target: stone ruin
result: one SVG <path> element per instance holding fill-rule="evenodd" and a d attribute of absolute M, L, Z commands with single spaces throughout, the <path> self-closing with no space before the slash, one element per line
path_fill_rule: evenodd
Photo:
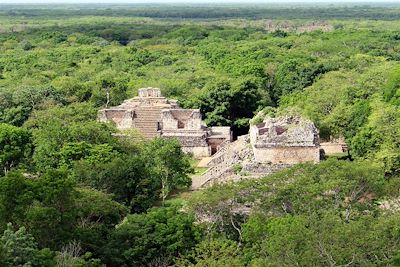
<path fill-rule="evenodd" d="M 319 132 L 312 122 L 297 116 L 290 116 L 274 118 L 266 116 L 262 122 L 250 126 L 249 134 L 239 137 L 237 141 L 225 144 L 220 149 L 210 160 L 207 164 L 208 170 L 201 175 L 193 178 L 192 188 L 197 189 L 209 186 L 215 183 L 219 183 L 229 181 L 235 181 L 247 178 L 256 178 L 265 176 L 302 162 L 310 162 L 319 163 L 320 157 Z"/>
<path fill-rule="evenodd" d="M 330 155 L 339 155 L 345 153 L 343 152 L 348 152 L 348 145 L 347 145 L 344 137 L 342 136 L 338 138 L 332 138 L 332 137 L 327 140 L 321 140 L 320 146 L 321 144 L 321 149 L 323 150 L 324 154 L 325 155 L 329 156 Z"/>
<path fill-rule="evenodd" d="M 295 164 L 308 161 L 319 162 L 320 157 L 319 146 L 319 137 L 318 130 L 312 122 L 304 120 L 299 117 L 294 117 L 267 118 L 261 123 L 250 126 L 250 141 L 253 151 L 255 162 L 265 163 L 278 164 L 284 163 L 289 164 Z"/>
<path fill-rule="evenodd" d="M 144 88 L 138 90 L 138 96 L 124 101 L 121 105 L 100 110 L 98 119 L 102 122 L 113 122 L 119 130 L 136 129 L 142 134 L 145 139 L 150 139 L 158 137 L 167 138 L 174 138 L 180 141 L 183 151 L 190 153 L 196 158 L 208 157 L 217 152 L 222 144 L 233 141 L 230 127 L 207 127 L 203 122 L 199 109 L 184 109 L 180 108 L 176 100 L 170 100 L 162 96 L 159 88 Z"/>
<path fill-rule="evenodd" d="M 206 187 L 216 183 L 241 180 L 241 179 L 262 177 L 302 162 L 312 162 L 316 163 L 320 161 L 320 155 L 319 132 L 313 123 L 298 116 L 287 116 L 275 118 L 265 116 L 262 112 L 257 115 L 250 127 L 249 134 L 240 137 L 233 143 L 230 127 L 207 127 L 203 122 L 199 109 L 182 109 L 176 101 L 163 98 L 159 88 L 144 88 L 139 90 L 138 96 L 124 101 L 121 105 L 99 110 L 99 120 L 103 122 L 113 122 L 119 130 L 136 129 L 147 139 L 159 137 L 177 139 L 185 152 L 192 153 L 195 158 L 205 158 L 205 166 L 209 168 L 204 174 L 193 177 L 192 188 L 197 189 Z"/>

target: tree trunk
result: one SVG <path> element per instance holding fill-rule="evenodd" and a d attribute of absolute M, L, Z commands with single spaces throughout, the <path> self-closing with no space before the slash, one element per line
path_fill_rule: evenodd
<path fill-rule="evenodd" d="M 106 100 L 107 98 L 106 103 L 106 108 L 108 108 L 110 101 L 110 96 L 109 89 L 106 89 Z"/>

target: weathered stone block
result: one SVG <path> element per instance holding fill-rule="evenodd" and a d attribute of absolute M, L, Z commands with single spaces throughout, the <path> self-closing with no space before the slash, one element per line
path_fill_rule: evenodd
<path fill-rule="evenodd" d="M 214 133 L 204 124 L 201 117 L 200 110 L 196 109 L 181 109 L 175 100 L 169 100 L 162 96 L 159 88 L 144 88 L 139 90 L 138 96 L 127 100 L 117 107 L 113 107 L 99 111 L 99 120 L 103 122 L 112 121 L 119 130 L 134 128 L 143 134 L 144 137 L 148 139 L 160 136 L 163 138 L 176 138 L 181 144 L 183 150 L 192 153 L 196 158 L 207 157 L 211 155 L 211 148 L 208 143 L 208 139 L 213 137 L 221 139 L 225 138 L 231 142 L 231 133 L 229 127 L 216 127 Z"/>

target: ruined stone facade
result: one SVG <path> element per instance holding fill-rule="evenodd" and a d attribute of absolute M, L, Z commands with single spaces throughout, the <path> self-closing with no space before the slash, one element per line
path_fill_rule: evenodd
<path fill-rule="evenodd" d="M 181 144 L 183 151 L 191 153 L 197 158 L 204 158 L 209 162 L 204 164 L 209 168 L 206 172 L 193 178 L 192 188 L 196 189 L 206 187 L 215 183 L 261 177 L 302 162 L 319 162 L 320 155 L 319 132 L 312 122 L 297 116 L 288 116 L 273 118 L 266 116 L 261 112 L 256 116 L 258 122 L 250 126 L 249 134 L 239 137 L 237 141 L 233 142 L 230 127 L 207 127 L 203 122 L 199 109 L 181 109 L 177 102 L 161 96 L 160 89 L 154 88 L 145 88 L 139 90 L 138 96 L 124 101 L 120 106 L 99 110 L 99 120 L 103 122 L 113 122 L 119 130 L 130 129 L 136 129 L 141 132 L 144 138 L 149 139 L 157 137 L 177 139 Z"/>
<path fill-rule="evenodd" d="M 113 122 L 121 130 L 133 128 L 138 129 L 143 136 L 147 139 L 158 137 L 167 138 L 174 138 L 179 140 L 182 146 L 183 151 L 191 153 L 197 158 L 207 157 L 218 151 L 220 145 L 224 142 L 230 142 L 232 138 L 230 127 L 207 127 L 203 122 L 199 109 L 181 109 L 176 100 L 170 100 L 162 96 L 159 88 L 144 88 L 139 90 L 138 96 L 125 101 L 119 106 L 100 110 L 99 115 L 99 120 L 103 122 Z"/>
<path fill-rule="evenodd" d="M 325 140 L 320 143 L 321 147 L 322 150 L 323 148 L 324 155 L 334 155 L 341 154 L 348 151 L 348 147 L 345 141 L 344 137 L 339 137 L 341 138 Z"/>
<path fill-rule="evenodd" d="M 244 136 L 239 137 L 237 141 L 225 144 L 211 159 L 208 163 L 208 170 L 200 176 L 194 177 L 192 187 L 194 189 L 206 187 L 215 183 L 261 177 L 268 175 L 302 162 L 312 162 L 317 163 L 320 159 L 319 132 L 312 122 L 295 116 L 286 116 L 277 118 L 265 117 L 261 123 L 250 126 L 249 134 Z"/>
<path fill-rule="evenodd" d="M 194 155 L 199 158 L 203 157 L 207 157 L 211 155 L 211 149 L 208 143 L 208 138 L 211 134 L 209 129 L 202 122 L 200 111 L 197 109 L 164 109 L 161 116 L 162 122 L 162 128 L 161 133 L 164 138 L 174 138 L 179 140 L 182 146 L 184 152 L 192 153 Z"/>
<path fill-rule="evenodd" d="M 312 122 L 297 117 L 287 116 L 289 117 L 271 118 L 267 117 L 263 122 L 255 125 L 251 125 L 250 130 L 250 141 L 253 148 L 254 157 L 256 162 L 265 163 L 279 164 L 283 163 L 288 164 L 295 164 L 303 162 L 319 162 L 320 158 L 319 145 L 319 138 L 318 131 Z"/>

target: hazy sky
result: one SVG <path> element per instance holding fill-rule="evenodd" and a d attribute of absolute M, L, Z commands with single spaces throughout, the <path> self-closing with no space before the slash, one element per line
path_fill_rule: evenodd
<path fill-rule="evenodd" d="M 17 4 L 26 3 L 39 3 L 43 4 L 52 3 L 233 3 L 231 2 L 239 3 L 237 2 L 246 3 L 252 2 L 255 3 L 288 3 L 290 2 L 295 3 L 304 2 L 313 3 L 336 2 L 344 3 L 349 2 L 370 2 L 383 3 L 385 2 L 400 3 L 400 0 L 246 0 L 185 0 L 0 0 L 0 4 L 3 3 L 13 3 Z"/>

